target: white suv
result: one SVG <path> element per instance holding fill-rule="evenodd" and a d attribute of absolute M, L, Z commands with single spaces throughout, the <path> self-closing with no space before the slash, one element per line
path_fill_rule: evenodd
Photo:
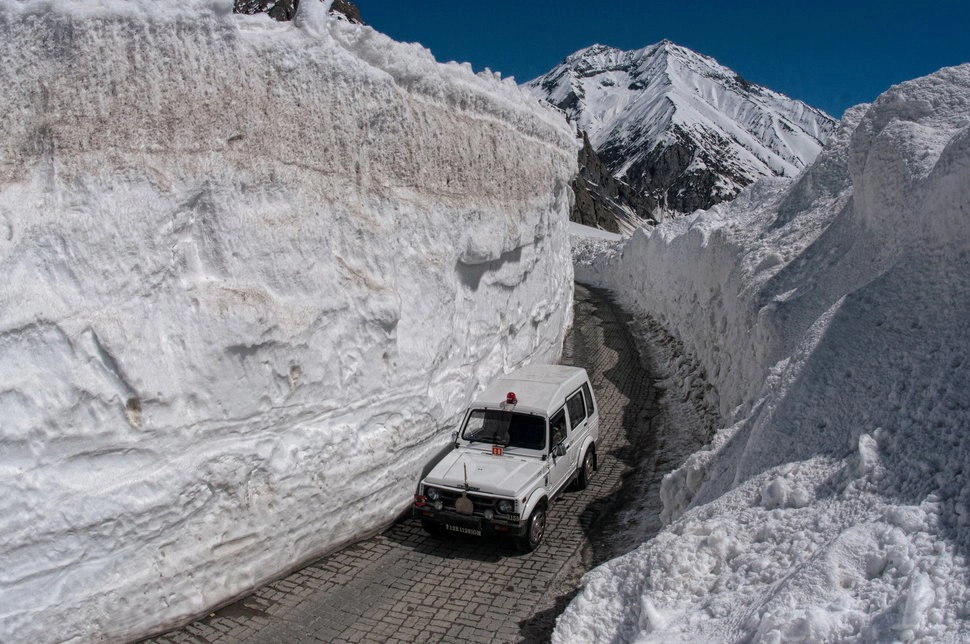
<path fill-rule="evenodd" d="M 573 481 L 585 487 L 596 468 L 596 441 L 598 437 L 598 411 L 586 371 L 580 368 L 555 365 L 530 365 L 499 378 L 470 405 L 464 416 L 460 431 L 453 434 L 455 449 L 442 459 L 421 482 L 414 498 L 413 512 L 428 532 L 437 535 L 449 531 L 474 535 L 505 534 L 514 537 L 520 549 L 527 552 L 537 547 L 544 536 L 548 504 Z"/>

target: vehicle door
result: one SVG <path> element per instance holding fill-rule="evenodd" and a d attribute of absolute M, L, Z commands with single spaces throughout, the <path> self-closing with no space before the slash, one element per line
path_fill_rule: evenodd
<path fill-rule="evenodd" d="M 579 467 L 583 442 L 589 432 L 588 415 L 582 388 L 567 397 L 566 406 L 570 423 L 567 454 L 567 458 L 573 465 L 574 470 Z"/>
<path fill-rule="evenodd" d="M 569 448 L 568 423 L 565 406 L 554 413 L 549 419 L 549 472 L 547 486 L 552 493 L 556 492 L 564 485 L 575 470 L 575 464 L 569 461 Z M 559 456 L 554 455 L 560 446 L 566 451 L 563 455 Z"/>

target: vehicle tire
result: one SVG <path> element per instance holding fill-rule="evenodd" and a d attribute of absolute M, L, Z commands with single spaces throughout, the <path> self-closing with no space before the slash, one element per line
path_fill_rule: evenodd
<path fill-rule="evenodd" d="M 585 489 L 588 485 L 596 468 L 595 453 L 592 449 L 588 449 L 584 457 L 577 476 L 577 482 L 576 487 L 580 490 Z"/>
<path fill-rule="evenodd" d="M 436 537 L 440 537 L 444 532 L 443 527 L 439 524 L 435 522 L 431 521 L 427 519 L 421 519 L 421 524 L 423 529 L 430 535 Z"/>
<path fill-rule="evenodd" d="M 544 504 L 540 504 L 533 511 L 528 521 L 527 529 L 525 534 L 517 539 L 517 546 L 520 551 L 524 553 L 530 552 L 536 549 L 542 541 L 545 532 L 546 524 L 546 508 Z"/>

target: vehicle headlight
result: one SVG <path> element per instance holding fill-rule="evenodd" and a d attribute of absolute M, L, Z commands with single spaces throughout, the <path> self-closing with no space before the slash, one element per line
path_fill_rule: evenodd
<path fill-rule="evenodd" d="M 425 490 L 425 494 L 426 498 L 433 502 L 439 500 L 439 494 L 438 490 L 432 487 L 427 487 Z"/>
<path fill-rule="evenodd" d="M 506 499 L 501 499 L 497 502 L 496 507 L 498 512 L 505 515 L 512 514 L 514 507 L 514 502 L 510 500 Z"/>

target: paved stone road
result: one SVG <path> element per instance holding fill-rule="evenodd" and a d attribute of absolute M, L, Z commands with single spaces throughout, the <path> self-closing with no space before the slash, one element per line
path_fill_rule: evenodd
<path fill-rule="evenodd" d="M 256 590 L 249 596 L 201 620 L 149 641 L 170 643 L 406 642 L 531 642 L 548 640 L 554 621 L 572 595 L 582 571 L 591 563 L 592 540 L 615 516 L 623 499 L 629 498 L 638 458 L 651 446 L 650 417 L 657 413 L 656 397 L 622 315 L 599 294 L 577 285 L 574 328 L 565 344 L 563 362 L 587 368 L 600 406 L 599 468 L 587 490 L 566 492 L 550 509 L 545 540 L 537 550 L 525 556 L 516 553 L 511 543 L 453 535 L 441 540 L 426 535 L 415 520 L 403 520 L 376 537 L 341 550 L 297 572 Z"/>

